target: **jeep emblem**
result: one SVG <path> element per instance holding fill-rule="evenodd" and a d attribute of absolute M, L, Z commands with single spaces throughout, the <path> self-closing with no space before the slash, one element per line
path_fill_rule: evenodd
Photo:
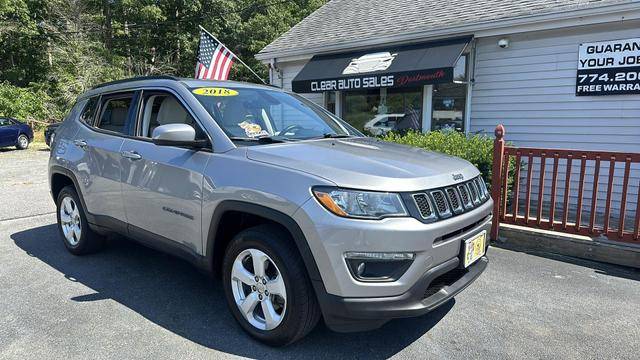
<path fill-rule="evenodd" d="M 464 178 L 465 177 L 461 174 L 452 174 L 453 178 L 454 181 L 463 180 Z"/>

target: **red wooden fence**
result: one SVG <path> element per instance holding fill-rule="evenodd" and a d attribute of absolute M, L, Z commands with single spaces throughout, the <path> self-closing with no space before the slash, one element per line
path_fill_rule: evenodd
<path fill-rule="evenodd" d="M 495 130 L 494 155 L 491 191 L 494 202 L 494 215 L 491 234 L 492 239 L 498 239 L 499 222 L 590 236 L 604 235 L 612 240 L 627 242 L 640 242 L 640 210 L 637 205 L 640 201 L 640 189 L 635 200 L 636 207 L 633 226 L 626 226 L 625 221 L 629 199 L 630 173 L 632 163 L 640 163 L 640 154 L 602 151 L 593 151 L 515 147 L 505 145 L 505 128 L 499 124 Z M 624 169 L 617 226 L 612 226 L 612 201 L 616 163 L 624 164 Z M 584 203 L 586 171 L 588 160 L 594 163 L 590 202 Z M 550 194 L 545 194 L 547 159 L 551 159 Z M 579 164 L 579 176 L 577 189 L 571 187 L 574 164 Z M 600 170 L 602 166 L 609 166 L 607 182 L 601 185 Z M 509 184 L 510 161 L 515 164 L 513 184 Z M 537 190 L 535 211 L 532 211 L 532 186 Z M 564 179 L 564 191 L 558 196 L 558 178 Z M 598 203 L 604 199 L 604 214 L 597 214 Z M 600 185 L 606 190 L 606 197 L 598 199 Z M 570 196 L 577 198 L 576 208 L 572 210 L 570 204 Z M 559 165 L 562 159 L 567 170 L 559 173 Z M 521 182 L 521 171 L 526 170 L 526 182 Z M 556 208 L 561 204 L 561 218 L 557 219 Z M 535 169 L 538 175 L 537 184 L 532 183 Z M 589 216 L 588 220 L 582 218 L 586 209 Z M 522 211 L 520 205 L 524 205 Z"/>

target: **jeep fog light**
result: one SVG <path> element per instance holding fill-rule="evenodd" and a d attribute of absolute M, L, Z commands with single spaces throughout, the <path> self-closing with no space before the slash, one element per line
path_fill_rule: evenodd
<path fill-rule="evenodd" d="M 413 261 L 415 254 L 402 252 L 346 252 L 345 259 L 348 268 L 354 278 L 360 281 L 394 281 L 400 278 L 407 270 Z"/>

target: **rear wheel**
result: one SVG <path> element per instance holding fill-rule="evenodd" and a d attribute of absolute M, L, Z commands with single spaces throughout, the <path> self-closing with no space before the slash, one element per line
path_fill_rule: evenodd
<path fill-rule="evenodd" d="M 28 137 L 24 134 L 20 134 L 17 140 L 16 147 L 17 149 L 22 150 L 27 149 L 29 145 L 29 141 Z"/>
<path fill-rule="evenodd" d="M 241 232 L 230 243 L 225 254 L 223 265 L 223 278 L 225 294 L 230 310 L 243 329 L 253 337 L 270 345 L 277 346 L 287 345 L 303 337 L 314 328 L 320 317 L 320 312 L 314 292 L 303 263 L 289 235 L 277 227 L 268 225 L 261 225 Z"/>
<path fill-rule="evenodd" d="M 66 186 L 60 192 L 57 198 L 57 213 L 58 227 L 65 246 L 70 253 L 77 255 L 81 255 L 94 252 L 100 249 L 103 243 L 103 238 L 99 235 L 93 232 L 89 227 L 84 210 L 75 189 L 71 186 Z"/>

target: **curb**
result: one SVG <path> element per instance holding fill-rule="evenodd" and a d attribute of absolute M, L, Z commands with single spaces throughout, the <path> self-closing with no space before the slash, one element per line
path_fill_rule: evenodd
<path fill-rule="evenodd" d="M 508 224 L 500 224 L 499 239 L 495 242 L 496 246 L 508 249 L 520 251 L 530 250 L 546 252 L 626 266 L 640 269 L 640 245 L 620 243 L 610 241 L 605 238 L 591 238 L 586 236 L 569 234 Z"/>

